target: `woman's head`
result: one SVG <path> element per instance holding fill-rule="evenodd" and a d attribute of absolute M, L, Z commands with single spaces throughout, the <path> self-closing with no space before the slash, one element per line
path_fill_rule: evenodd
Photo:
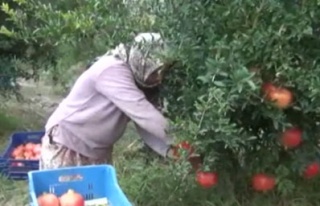
<path fill-rule="evenodd" d="M 172 62 L 164 60 L 164 54 L 167 49 L 165 44 L 160 34 L 158 33 L 141 33 L 136 36 L 132 42 L 126 45 L 122 44 L 118 45 L 114 50 L 109 51 L 104 55 L 113 55 L 127 62 L 128 63 L 136 81 L 139 86 L 145 88 L 152 88 L 157 86 L 161 83 L 165 70 L 172 66 Z M 95 62 L 103 56 L 100 56 L 88 65 L 88 68 Z"/>
<path fill-rule="evenodd" d="M 157 86 L 161 83 L 164 71 L 170 67 L 169 62 L 165 62 L 163 55 L 166 49 L 166 46 L 159 33 L 139 33 L 134 39 L 133 43 L 129 46 L 128 57 L 127 61 L 132 71 L 136 81 L 140 86 L 149 88 Z"/>

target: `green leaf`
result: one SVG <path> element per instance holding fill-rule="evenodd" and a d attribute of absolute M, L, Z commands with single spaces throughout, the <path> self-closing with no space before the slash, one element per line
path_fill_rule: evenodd
<path fill-rule="evenodd" d="M 212 82 L 215 83 L 213 84 L 219 87 L 226 87 L 226 84 L 224 82 L 220 81 L 216 81 Z"/>
<path fill-rule="evenodd" d="M 1 26 L 0 30 L 0 34 L 1 34 L 5 35 L 9 37 L 13 37 L 14 36 L 14 32 L 9 30 L 4 26 Z"/>

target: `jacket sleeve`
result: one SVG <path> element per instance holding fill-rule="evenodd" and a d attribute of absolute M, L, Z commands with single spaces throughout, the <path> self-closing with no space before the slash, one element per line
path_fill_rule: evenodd
<path fill-rule="evenodd" d="M 97 91 L 103 95 L 111 101 L 125 114 L 134 122 L 140 135 L 147 144 L 156 152 L 163 156 L 165 156 L 170 143 L 170 139 L 167 135 L 168 122 L 165 118 L 146 98 L 143 92 L 137 87 L 130 69 L 124 64 L 122 65 L 116 65 L 105 70 L 97 77 L 96 86 Z"/>
<path fill-rule="evenodd" d="M 139 126 L 139 125 L 136 124 L 136 127 L 138 132 L 140 136 L 149 147 L 159 154 L 164 157 L 166 157 L 169 147 L 170 149 L 170 144 L 168 141 L 164 141 L 161 139 L 155 136 Z"/>

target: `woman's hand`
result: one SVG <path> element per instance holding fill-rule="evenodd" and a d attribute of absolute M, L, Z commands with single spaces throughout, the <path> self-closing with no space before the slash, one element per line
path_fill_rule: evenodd
<path fill-rule="evenodd" d="M 175 153 L 177 153 L 176 150 L 175 146 L 173 146 L 171 145 L 167 152 L 167 155 L 166 156 L 171 159 L 176 160 L 180 159 L 179 158 L 177 154 Z"/>
<path fill-rule="evenodd" d="M 194 170 L 198 170 L 202 165 L 203 161 L 203 156 L 200 155 L 193 152 L 193 151 L 189 154 L 188 159 L 188 160 L 192 166 Z M 171 145 L 167 152 L 167 157 L 173 160 L 178 160 L 180 159 L 180 155 L 178 154 L 178 150 L 177 146 L 175 146 Z"/>

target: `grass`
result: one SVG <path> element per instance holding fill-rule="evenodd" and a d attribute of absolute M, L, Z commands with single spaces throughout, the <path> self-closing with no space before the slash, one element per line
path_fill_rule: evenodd
<path fill-rule="evenodd" d="M 274 194 L 265 194 L 267 195 L 255 194 L 249 197 L 245 192 L 241 195 L 235 195 L 231 189 L 231 182 L 221 182 L 219 187 L 208 190 L 203 190 L 196 185 L 193 178 L 193 174 L 186 177 L 182 174 L 179 174 L 179 167 L 173 168 L 173 165 L 159 158 L 154 154 L 138 150 L 142 145 L 137 136 L 133 128 L 129 127 L 123 139 L 118 142 L 115 149 L 115 157 L 114 164 L 116 168 L 120 184 L 127 196 L 135 205 L 144 206 L 164 206 L 168 205 L 181 206 L 275 206 L 315 206 L 320 205 L 319 189 L 316 184 L 312 187 L 309 186 L 301 189 L 292 195 L 285 197 L 281 197 Z M 0 205 L 26 205 L 28 201 L 28 194 L 27 183 L 24 181 L 11 181 L 4 178 L 0 178 Z M 1 114 L 0 122 L 8 122 L 1 125 L 1 131 L 5 134 L 11 133 L 13 129 L 22 127 L 25 123 L 20 119 Z M 0 141 L 5 142 L 7 136 L 3 135 Z"/>
<path fill-rule="evenodd" d="M 124 136 L 116 145 L 114 153 L 114 165 L 116 168 L 120 185 L 130 200 L 137 206 L 168 206 L 172 205 L 177 206 L 316 206 L 320 206 L 319 185 L 319 181 L 308 183 L 295 190 L 293 194 L 286 196 L 282 196 L 275 194 L 253 194 L 245 190 L 236 192 L 234 189 L 235 184 L 222 177 L 218 187 L 209 190 L 205 190 L 198 187 L 194 180 L 194 174 L 186 175 L 182 171 L 186 169 L 185 165 L 170 164 L 153 153 L 145 150 L 140 150 L 142 144 L 133 127 L 129 126 Z M 26 100 L 25 102 L 10 101 L 0 112 L 0 143 L 2 150 L 8 141 L 8 135 L 14 131 L 19 130 L 37 130 L 43 127 L 47 115 L 40 104 L 35 104 Z M 0 178 L 0 205 L 5 206 L 18 206 L 28 204 L 28 190 L 26 181 L 11 181 L 4 178 Z M 34 96 L 34 88 L 30 88 L 24 91 L 29 96 Z M 48 94 L 47 89 L 43 93 Z"/>

